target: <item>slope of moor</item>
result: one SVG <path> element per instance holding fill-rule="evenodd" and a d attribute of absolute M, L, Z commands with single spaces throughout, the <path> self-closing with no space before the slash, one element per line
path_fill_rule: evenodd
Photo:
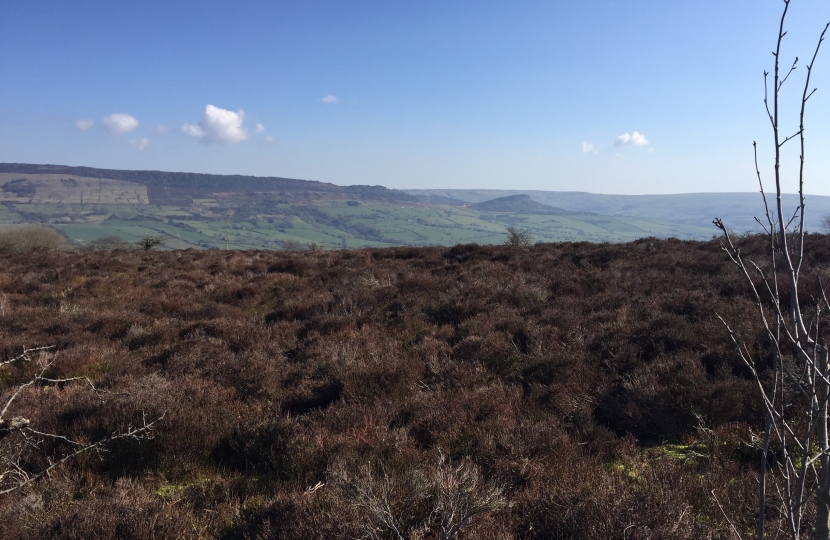
<path fill-rule="evenodd" d="M 420 478 L 431 478 L 442 463 L 469 464 L 481 484 L 502 489 L 503 505 L 474 522 L 461 538 L 729 538 L 729 526 L 710 495 L 714 489 L 727 514 L 743 532 L 753 526 L 758 454 L 753 445 L 761 422 L 753 386 L 714 313 L 727 318 L 762 360 L 764 348 L 742 280 L 715 243 L 647 239 L 627 244 L 542 244 L 523 249 L 461 245 L 451 248 L 404 248 L 319 252 L 217 251 L 38 251 L 0 257 L 0 351 L 6 359 L 26 346 L 55 345 L 57 376 L 85 376 L 114 394 L 93 395 L 76 383 L 39 388 L 15 403 L 16 414 L 26 415 L 42 430 L 91 441 L 137 421 L 164 415 L 153 440 L 113 445 L 106 454 L 84 456 L 56 470 L 50 478 L 0 499 L 0 536 L 7 538 L 361 538 L 379 522 L 359 493 L 381 493 L 410 533 L 430 522 L 429 496 L 410 505 Z M 824 274 L 830 263 L 830 237 L 808 236 L 810 267 Z M 33 471 L 66 448 L 58 438 L 22 457 Z M 33 365 L 3 372 L 3 393 L 32 374 Z M 743 238 L 744 254 L 763 251 L 762 238 Z"/>

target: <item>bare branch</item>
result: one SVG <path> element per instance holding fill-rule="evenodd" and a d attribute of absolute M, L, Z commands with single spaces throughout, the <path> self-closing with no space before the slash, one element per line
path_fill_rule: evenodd
<path fill-rule="evenodd" d="M 104 449 L 107 444 L 117 440 L 130 438 L 139 440 L 152 438 L 151 432 L 155 425 L 163 419 L 166 414 L 162 414 L 159 418 L 148 423 L 143 419 L 143 425 L 135 428 L 130 426 L 125 432 L 116 433 L 106 438 L 90 444 L 82 445 L 73 441 L 68 442 L 81 447 L 76 450 L 64 456 L 36 474 L 31 475 L 24 473 L 26 478 L 12 487 L 0 490 L 0 495 L 4 495 L 17 490 L 37 480 L 50 472 L 57 467 L 74 458 L 86 452 L 94 450 L 99 451 Z M 46 434 L 32 430 L 33 433 L 66 439 L 63 437 Z M 19 472 L 23 472 L 21 468 L 15 464 L 7 462 L 11 465 Z M 3 473 L 0 477 L 1 480 L 7 473 Z"/>
<path fill-rule="evenodd" d="M 802 133 L 800 129 L 799 131 L 790 136 L 786 137 L 779 145 L 779 146 L 783 146 L 785 143 L 794 138 L 798 136 Z"/>
<path fill-rule="evenodd" d="M 714 488 L 711 492 L 712 496 L 723 515 L 730 527 L 733 532 L 739 540 L 743 540 L 742 537 L 731 520 L 730 519 L 724 510 L 715 493 Z"/>
<path fill-rule="evenodd" d="M 783 78 L 778 85 L 779 92 L 781 88 L 786 81 L 796 68 L 799 59 L 800 58 L 796 57 L 790 69 L 787 74 Z M 783 38 L 786 34 L 786 31 L 781 37 Z"/>

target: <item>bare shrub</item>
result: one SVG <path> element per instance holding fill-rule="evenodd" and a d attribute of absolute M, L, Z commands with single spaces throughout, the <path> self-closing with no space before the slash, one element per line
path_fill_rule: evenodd
<path fill-rule="evenodd" d="M 154 249 L 160 247 L 164 246 L 166 242 L 166 238 L 164 236 L 154 235 L 147 235 L 138 240 L 136 244 L 140 249 L 149 251 Z"/>
<path fill-rule="evenodd" d="M 461 531 L 470 527 L 480 518 L 503 507 L 505 503 L 501 488 L 483 480 L 476 466 L 466 459 L 456 465 L 450 464 L 442 453 L 435 469 L 431 472 L 414 468 L 404 472 L 390 472 L 382 467 L 362 466 L 356 475 L 350 476 L 342 467 L 334 471 L 333 477 L 339 482 L 347 498 L 365 513 L 366 520 L 364 526 L 366 537 L 380 539 L 391 533 L 396 539 L 436 537 L 440 540 L 455 540 Z"/>
<path fill-rule="evenodd" d="M 50 227 L 43 225 L 15 225 L 1 228 L 0 229 L 0 252 L 19 252 L 26 251 L 37 248 L 58 249 L 66 245 L 66 239 L 61 233 Z"/>
<path fill-rule="evenodd" d="M 461 531 L 473 525 L 475 521 L 484 515 L 498 510 L 506 504 L 501 488 L 483 480 L 476 466 L 469 460 L 465 460 L 456 466 L 449 464 L 442 455 L 434 475 L 434 513 L 440 540 L 455 540 Z"/>
<path fill-rule="evenodd" d="M 528 229 L 524 229 L 511 226 L 507 226 L 506 231 L 508 236 L 505 245 L 515 247 L 525 247 L 530 245 L 532 241 L 531 231 Z"/>

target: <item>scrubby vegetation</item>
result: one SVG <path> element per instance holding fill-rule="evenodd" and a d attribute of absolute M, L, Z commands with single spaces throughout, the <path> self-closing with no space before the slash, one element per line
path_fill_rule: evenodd
<path fill-rule="evenodd" d="M 52 249 L 57 249 L 66 245 L 66 237 L 59 232 L 49 226 L 33 224 L 35 225 L 11 225 L 0 228 L 0 252 L 5 253 L 26 251 L 37 248 Z"/>
<path fill-rule="evenodd" d="M 40 481 L 0 499 L 0 536 L 8 538 L 539 538 L 731 538 L 726 513 L 741 533 L 754 531 L 758 467 L 757 434 L 763 422 L 753 382 L 713 313 L 721 313 L 756 353 L 766 350 L 744 284 L 716 243 L 647 239 L 628 244 L 542 244 L 526 247 L 460 245 L 453 248 L 397 248 L 334 252 L 140 251 L 35 251 L 0 254 L 0 360 L 34 345 L 55 345 L 55 376 L 87 376 L 100 388 L 123 393 L 105 401 L 70 384 L 43 388 L 15 405 L 43 429 L 81 441 L 95 440 L 142 416 L 163 417 L 152 439 L 111 445 L 108 454 L 81 456 Z M 824 274 L 830 266 L 830 237 L 810 235 L 809 267 Z M 447 533 L 447 508 L 476 508 L 455 537 Z M 23 457 L 35 469 L 63 444 L 57 439 Z M 2 373 L 4 392 L 32 374 L 22 366 Z M 764 238 L 741 238 L 743 254 L 764 252 Z"/>

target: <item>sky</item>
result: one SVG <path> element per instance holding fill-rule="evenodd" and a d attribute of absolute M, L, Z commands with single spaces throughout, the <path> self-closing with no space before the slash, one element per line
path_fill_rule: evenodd
<path fill-rule="evenodd" d="M 384 185 L 391 188 L 522 189 L 627 194 L 758 191 L 751 141 L 757 140 L 762 177 L 772 188 L 772 134 L 764 108 L 764 70 L 771 70 L 782 0 L 646 0 L 514 1 L 488 0 L 212 1 L 0 0 L 0 162 L 8 162 L 286 177 L 350 184 Z M 822 0 L 792 0 L 781 64 L 800 56 L 799 66 L 782 90 L 782 132 L 798 131 L 797 109 L 809 60 L 830 14 L 830 3 Z M 830 196 L 830 43 L 815 63 L 811 85 L 820 88 L 807 104 L 805 192 Z M 795 139 L 784 147 L 783 188 L 796 192 L 798 149 Z"/>

